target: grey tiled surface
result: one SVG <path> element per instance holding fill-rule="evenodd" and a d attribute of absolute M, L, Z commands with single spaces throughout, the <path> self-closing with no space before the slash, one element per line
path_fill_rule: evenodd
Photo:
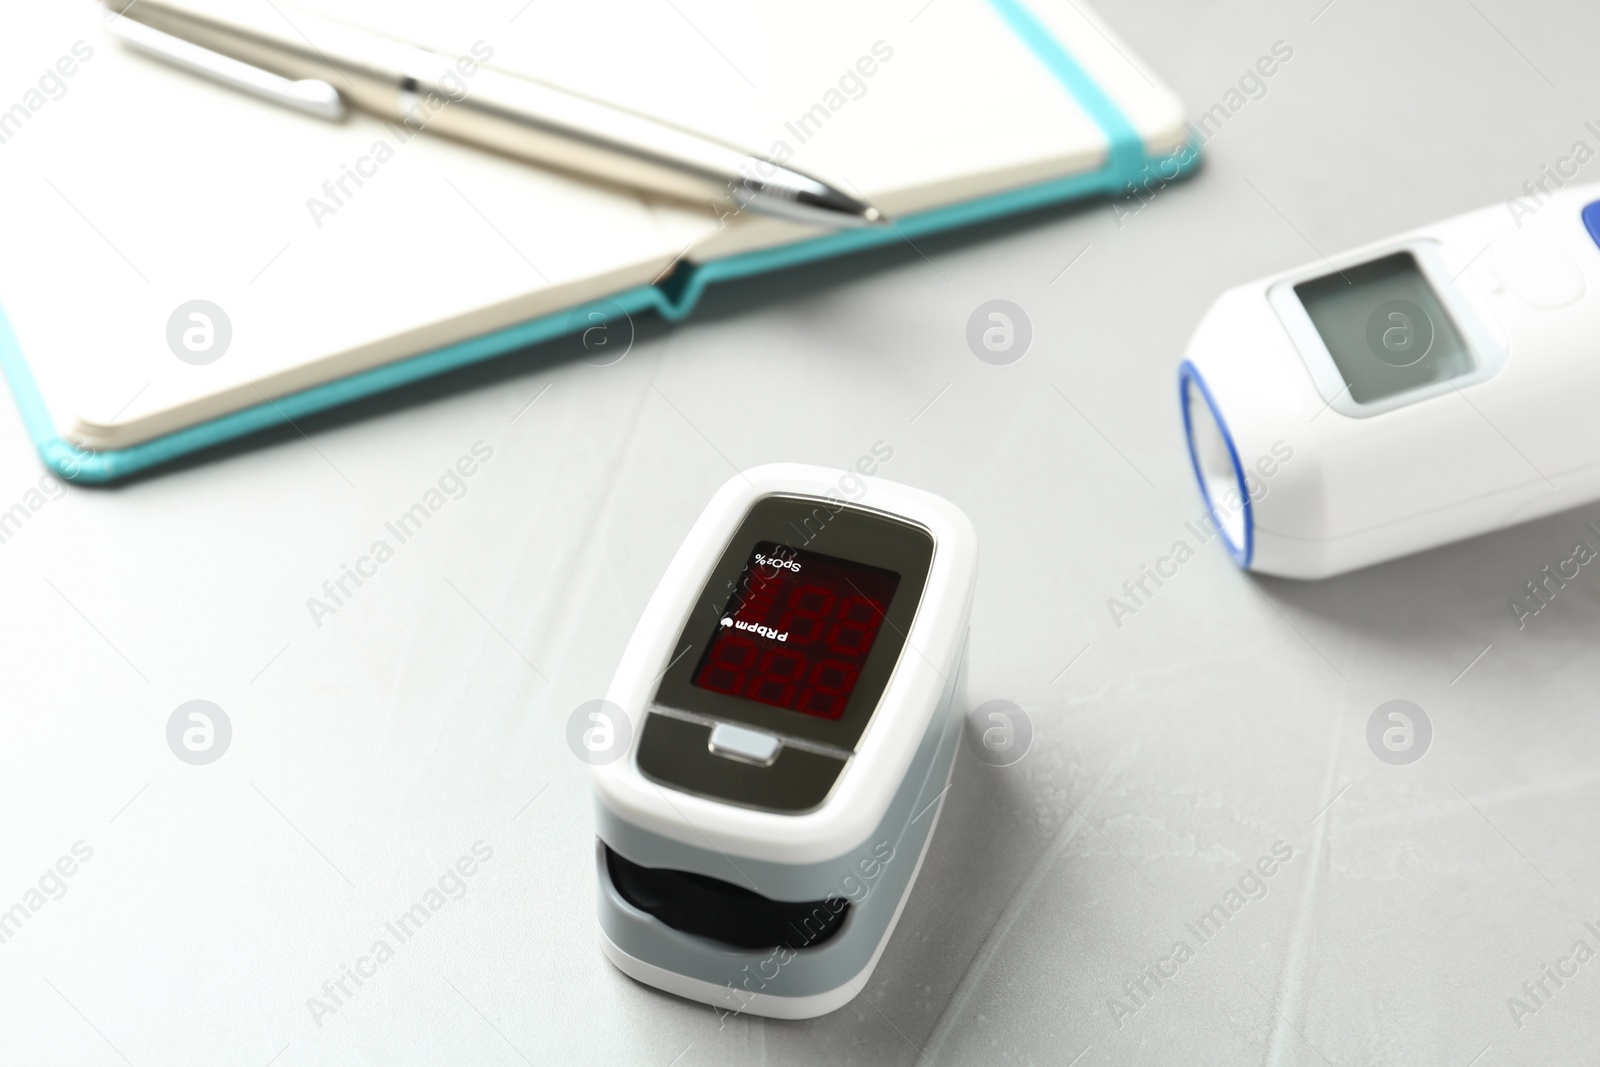
<path fill-rule="evenodd" d="M 1510 195 L 1600 120 L 1599 13 L 1592 5 L 1465 0 L 1186 4 L 1102 2 L 1102 13 L 1199 114 L 1279 39 L 1295 56 L 1216 134 L 1203 171 L 1122 220 L 1105 203 L 714 293 L 696 319 L 671 330 L 646 322 L 623 362 L 597 368 L 563 345 L 208 462 L 107 491 L 71 490 L 0 547 L 5 733 L 0 749 L 0 909 L 13 904 L 80 839 L 94 853 L 0 950 L 0 1060 L 44 1064 L 671 1063 L 1544 1064 L 1593 1062 L 1600 962 L 1588 962 L 1517 1025 L 1506 1003 L 1600 924 L 1598 579 L 1586 572 L 1520 632 L 1506 602 L 1600 518 L 1599 505 L 1316 585 L 1245 579 L 1211 543 L 1118 628 L 1105 601 L 1180 538 L 1200 507 L 1181 456 L 1173 371 L 1191 326 L 1221 287 Z M 972 516 L 983 544 L 970 668 L 972 702 L 1006 697 L 1029 711 L 1038 738 L 1021 764 L 994 769 L 963 753 L 922 878 L 866 995 L 831 1016 L 801 1024 L 729 1019 L 633 984 L 606 964 L 595 943 L 590 805 L 583 770 L 562 742 L 567 713 L 602 690 L 654 582 L 708 495 L 736 468 L 785 458 L 844 467 L 881 439 L 895 449 L 883 475 L 944 494 Z M 495 450 L 467 489 L 319 628 L 304 604 L 479 439 Z M 478 840 L 494 850 L 467 887 L 319 1026 L 306 1004 Z M 226 708 L 236 731 L 230 752 L 210 768 L 185 767 L 165 748 L 163 725 L 177 704 L 200 696 Z M 970 310 L 996 296 L 1021 304 L 1035 327 L 1031 351 L 1008 368 L 979 363 L 962 341 Z M 1366 749 L 1367 716 L 1395 697 L 1426 708 L 1436 735 L 1421 763 L 1391 768 Z M 1212 939 L 1185 930 L 1281 840 L 1294 854 Z M 0 403 L 0 507 L 20 499 L 39 474 L 14 408 Z M 1193 953 L 1124 1018 L 1107 1004 L 1182 939 Z"/>

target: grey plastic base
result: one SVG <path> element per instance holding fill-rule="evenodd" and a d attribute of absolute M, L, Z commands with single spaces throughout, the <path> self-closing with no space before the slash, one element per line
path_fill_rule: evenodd
<path fill-rule="evenodd" d="M 619 969 L 639 982 L 693 1001 L 707 1004 L 720 1012 L 719 1016 L 747 1014 L 789 1020 L 811 1019 L 826 1014 L 848 1003 L 863 987 L 876 963 L 876 957 L 866 970 L 837 989 L 806 997 L 775 996 L 716 985 L 673 972 L 628 955 L 602 933 L 601 937 L 602 949 L 609 960 Z"/>
<path fill-rule="evenodd" d="M 965 651 L 902 784 L 874 835 L 834 861 L 797 867 L 743 860 L 669 841 L 602 813 L 596 849 L 599 919 L 608 958 L 636 979 L 688 998 L 730 1010 L 783 1018 L 804 1018 L 836 1009 L 859 992 L 892 932 L 931 839 L 960 738 Z M 815 947 L 744 950 L 672 929 L 624 900 L 611 882 L 605 859 L 605 844 L 637 864 L 710 874 L 777 899 L 850 901 L 851 909 L 841 930 Z"/>

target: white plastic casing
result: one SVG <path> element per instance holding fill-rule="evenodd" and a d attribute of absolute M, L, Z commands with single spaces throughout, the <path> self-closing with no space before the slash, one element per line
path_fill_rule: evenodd
<path fill-rule="evenodd" d="M 1585 227 L 1582 210 L 1600 198 L 1600 185 L 1573 186 L 1516 213 L 1502 203 L 1230 290 L 1209 310 L 1190 341 L 1185 372 L 1201 379 L 1231 439 L 1237 468 L 1249 474 L 1245 544 L 1230 546 L 1244 567 L 1298 579 L 1325 577 L 1546 515 L 1600 496 L 1600 249 Z M 1408 403 L 1375 405 L 1363 412 L 1348 396 L 1327 398 L 1272 300 L 1274 286 L 1308 279 L 1431 242 L 1446 279 L 1431 278 L 1446 305 L 1464 308 L 1488 336 L 1498 367 Z"/>
<path fill-rule="evenodd" d="M 776 495 L 799 495 L 881 512 L 920 525 L 934 537 L 934 552 L 926 583 L 903 649 L 874 715 L 833 792 L 817 810 L 797 815 L 763 812 L 667 789 L 641 776 L 631 753 L 591 771 L 598 802 L 615 816 L 642 829 L 698 849 L 712 848 L 733 856 L 797 865 L 829 861 L 859 846 L 877 828 L 905 774 L 960 657 L 972 605 L 977 571 L 977 537 L 969 519 L 951 504 L 927 492 L 874 478 L 858 479 L 838 470 L 795 464 L 774 464 L 751 469 L 723 484 L 689 532 L 646 607 L 613 678 L 606 698 L 629 716 L 635 746 L 649 704 L 696 598 L 746 513 L 758 499 Z M 868 484 L 864 494 L 846 496 L 840 482 Z"/>

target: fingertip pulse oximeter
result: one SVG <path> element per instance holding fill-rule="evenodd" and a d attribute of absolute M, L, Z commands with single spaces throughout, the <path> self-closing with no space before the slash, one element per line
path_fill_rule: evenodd
<path fill-rule="evenodd" d="M 976 531 L 958 508 L 929 493 L 874 479 L 852 499 L 842 493 L 839 471 L 782 463 L 748 470 L 722 486 L 691 530 L 650 600 L 606 695 L 637 727 L 625 756 L 595 769 L 598 903 L 602 950 L 619 969 L 642 983 L 730 1012 L 800 1020 L 833 1011 L 858 994 L 876 966 L 921 866 L 951 774 L 962 721 L 963 667 L 977 567 Z"/>
<path fill-rule="evenodd" d="M 1325 577 L 1574 507 L 1600 496 L 1600 435 L 1592 430 L 1600 396 L 1600 362 L 1592 351 L 1600 330 L 1600 186 L 1575 186 L 1462 215 L 1224 293 L 1196 329 L 1180 372 L 1180 399 L 1192 465 L 1214 519 L 1236 561 L 1255 571 L 1300 578 Z"/>

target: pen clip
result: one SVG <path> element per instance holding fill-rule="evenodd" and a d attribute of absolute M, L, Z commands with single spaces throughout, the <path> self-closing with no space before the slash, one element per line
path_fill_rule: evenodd
<path fill-rule="evenodd" d="M 314 79 L 291 80 L 161 31 L 123 15 L 111 17 L 106 24 L 107 31 L 136 50 L 196 74 L 311 115 L 332 121 L 342 120 L 345 113 L 344 101 L 337 89 L 328 82 Z"/>

